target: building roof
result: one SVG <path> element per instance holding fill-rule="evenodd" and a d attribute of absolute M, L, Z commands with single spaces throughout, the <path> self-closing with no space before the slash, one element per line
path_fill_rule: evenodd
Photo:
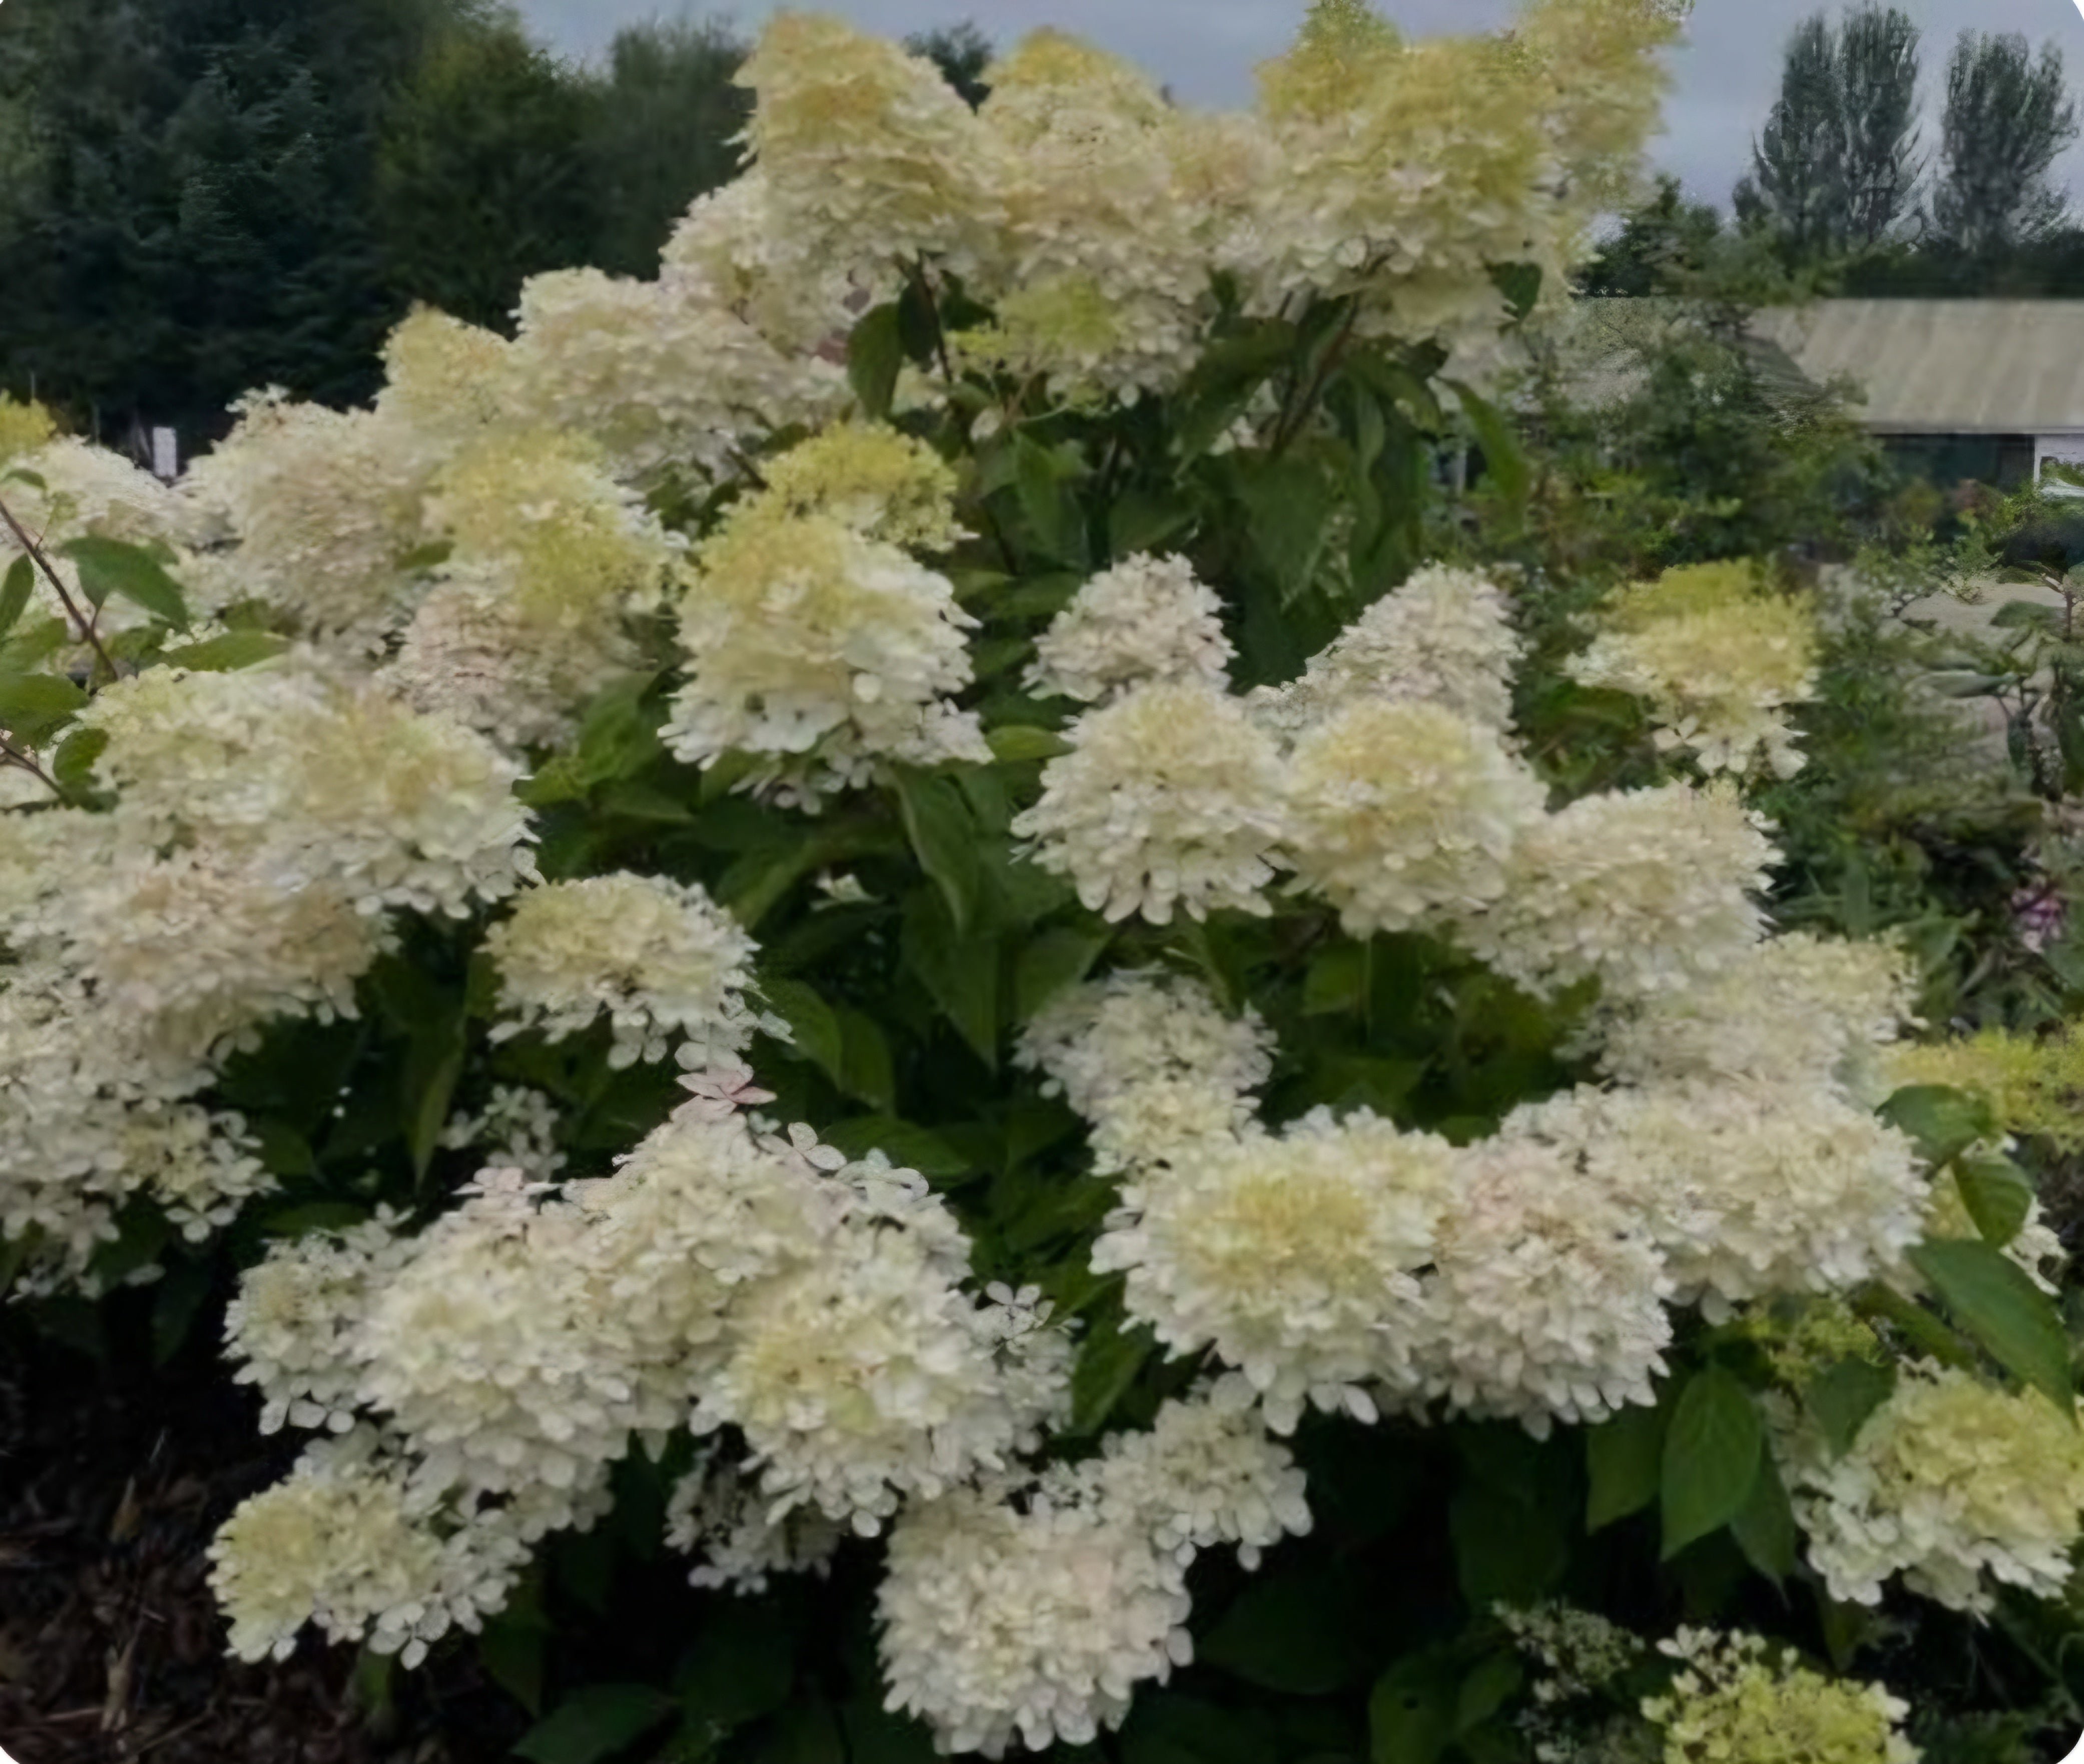
<path fill-rule="evenodd" d="M 2018 435 L 2084 431 L 2084 300 L 1823 300 L 1806 307 L 1763 311 L 1753 320 L 1757 333 L 1780 346 L 1811 381 L 1821 384 L 1841 377 L 1857 383 L 1864 394 L 1856 412 L 1869 429 L 1883 434 Z"/>

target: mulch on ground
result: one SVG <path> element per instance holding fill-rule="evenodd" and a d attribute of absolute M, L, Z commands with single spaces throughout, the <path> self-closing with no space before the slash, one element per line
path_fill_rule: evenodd
<path fill-rule="evenodd" d="M 295 1443 L 256 1435 L 256 1405 L 205 1352 L 160 1375 L 111 1377 L 86 1359 L 9 1333 L 0 1342 L 0 1749 L 27 1764 L 472 1764 L 506 1756 L 516 1732 L 511 1709 L 478 1677 L 467 1655 L 401 1680 L 401 1706 L 372 1723 L 353 1695 L 354 1652 L 308 1638 L 289 1661 L 247 1667 L 225 1656 L 224 1626 L 208 1585 L 206 1548 L 217 1528 L 241 1499 L 275 1479 L 294 1458 Z"/>

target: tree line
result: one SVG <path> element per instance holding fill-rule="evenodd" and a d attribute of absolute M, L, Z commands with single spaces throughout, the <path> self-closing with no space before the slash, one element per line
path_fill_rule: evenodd
<path fill-rule="evenodd" d="M 1836 19 L 1820 12 L 1800 23 L 1785 46 L 1779 92 L 1753 145 L 1751 168 L 1733 190 L 1730 214 L 1686 197 L 1675 180 L 1663 179 L 1652 200 L 1630 216 L 1588 276 L 1590 291 L 1621 295 L 1681 291 L 1743 260 L 1770 267 L 1806 289 L 1859 296 L 2084 296 L 2084 231 L 2055 175 L 2056 162 L 2079 135 L 2078 108 L 2068 87 L 2061 49 L 2017 35 L 1963 30 L 1937 74 L 1937 133 L 1928 134 L 1921 101 L 1927 61 L 1921 30 L 1903 10 L 1867 0 Z"/>
<path fill-rule="evenodd" d="M 265 384 L 331 402 L 358 401 L 374 392 L 377 344 L 412 303 L 425 301 L 482 324 L 503 325 L 525 277 L 579 264 L 633 276 L 651 274 L 670 227 L 695 197 L 735 176 L 750 95 L 733 83 L 748 45 L 726 24 L 689 19 L 624 28 L 598 66 L 573 65 L 532 40 L 512 10 L 489 0 L 19 0 L 0 15 L 0 392 L 43 397 L 79 428 L 119 446 L 144 423 L 175 425 L 192 447 L 223 431 L 231 399 Z M 975 27 L 959 24 L 914 40 L 976 102 L 993 49 Z"/>

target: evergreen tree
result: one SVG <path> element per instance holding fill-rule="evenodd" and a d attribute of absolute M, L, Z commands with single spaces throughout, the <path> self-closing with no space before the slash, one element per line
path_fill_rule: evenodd
<path fill-rule="evenodd" d="M 1658 179 L 1655 195 L 1625 218 L 1619 232 L 1586 267 L 1580 281 L 1581 291 L 1591 296 L 1650 296 L 1674 293 L 1682 280 L 1706 270 L 1724 232 L 1722 216 L 1713 205 L 1687 201 L 1679 180 L 1667 174 Z"/>
<path fill-rule="evenodd" d="M 2067 91 L 2061 51 L 2046 44 L 2035 60 L 2023 36 L 1984 35 L 1963 31 L 1950 61 L 1942 127 L 1940 168 L 1929 210 L 1935 239 L 1968 257 L 1981 258 L 2045 240 L 2065 218 L 2066 197 L 2048 176 L 2056 158 L 2079 134 L 2077 108 Z"/>
<path fill-rule="evenodd" d="M 586 151 L 593 103 L 586 83 L 530 40 L 513 15 L 503 13 L 451 30 L 434 44 L 388 117 L 376 165 L 376 224 L 388 285 L 399 298 L 429 303 L 479 325 L 503 326 L 525 278 L 540 271 L 587 263 L 599 223 Z"/>
<path fill-rule="evenodd" d="M 661 248 L 674 223 L 696 197 L 729 181 L 740 168 L 741 151 L 735 139 L 751 115 L 751 94 L 734 82 L 748 52 L 746 45 L 725 23 L 650 23 L 625 28 L 613 39 L 604 75 L 595 91 L 587 151 L 599 220 L 591 260 L 599 267 L 626 276 L 654 275 Z"/>
<path fill-rule="evenodd" d="M 34 388 L 81 425 L 117 438 L 134 422 L 173 423 L 194 443 L 223 429 L 231 399 L 272 382 L 306 396 L 349 399 L 372 389 L 373 348 L 400 308 L 382 280 L 371 225 L 371 169 L 378 125 L 396 91 L 435 32 L 470 10 L 475 0 L 74 0 L 0 12 L 0 149 L 11 174 L 0 212 L 0 388 L 20 395 Z"/>

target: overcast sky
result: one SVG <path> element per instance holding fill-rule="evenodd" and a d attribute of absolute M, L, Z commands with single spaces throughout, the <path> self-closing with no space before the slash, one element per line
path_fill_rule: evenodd
<path fill-rule="evenodd" d="M 807 0 L 812 8 L 840 12 L 868 29 L 894 36 L 970 16 L 1002 44 L 1044 23 L 1071 30 L 1133 60 L 1188 103 L 1222 107 L 1249 101 L 1252 66 L 1284 48 L 1305 8 L 1305 0 Z M 1722 203 L 1748 163 L 1749 143 L 1773 102 L 1785 39 L 1820 0 L 1696 0 L 1687 45 L 1674 56 L 1677 83 L 1654 155 L 1700 197 Z M 1961 28 L 2023 32 L 2035 40 L 2053 39 L 2065 49 L 2076 83 L 2084 87 L 2084 26 L 2076 0 L 1895 0 L 1924 28 L 1927 107 L 1942 78 L 1946 55 Z M 565 53 L 584 57 L 599 53 L 621 25 L 655 16 L 724 15 L 754 27 L 773 7 L 759 1 L 683 7 L 678 0 L 520 0 L 521 9 L 537 33 Z M 1517 8 L 1513 0 L 1380 0 L 1381 9 L 1413 33 L 1485 29 L 1506 21 Z M 2063 162 L 2070 184 L 2084 201 L 2084 147 Z"/>

